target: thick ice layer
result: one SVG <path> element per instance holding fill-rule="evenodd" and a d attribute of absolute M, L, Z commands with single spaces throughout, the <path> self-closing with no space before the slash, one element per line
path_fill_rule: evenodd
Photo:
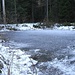
<path fill-rule="evenodd" d="M 3 58 L 1 59 L 3 60 L 0 59 L 0 61 L 4 62 L 3 63 L 4 67 L 2 70 L 2 75 L 7 75 L 8 71 L 8 69 L 10 69 L 11 75 L 32 75 L 34 72 L 34 75 L 36 74 L 37 68 L 35 66 L 37 62 L 38 61 L 36 61 L 31 58 L 30 59 L 30 55 L 28 55 L 24 52 L 19 49 L 9 49 L 9 47 L 2 46 L 1 42 L 0 44 L 0 58 Z M 31 70 L 31 68 L 32 68 L 32 69 Z M 36 71 L 35 72 L 35 70 L 36 70 Z"/>

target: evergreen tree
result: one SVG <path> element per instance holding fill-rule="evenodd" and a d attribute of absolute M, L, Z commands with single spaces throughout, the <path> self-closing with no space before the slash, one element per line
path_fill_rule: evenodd
<path fill-rule="evenodd" d="M 72 0 L 59 0 L 59 21 L 62 22 L 70 22 L 72 18 L 71 17 L 71 13 L 72 15 L 71 10 L 72 12 L 72 8 L 71 4 Z"/>
<path fill-rule="evenodd" d="M 46 12 L 47 7 L 46 2 L 47 4 L 47 0 L 5 0 L 6 12 L 7 23 L 16 23 L 15 17 L 16 18 L 17 16 L 17 20 L 19 23 L 28 22 L 41 22 L 46 21 L 46 15 L 47 17 L 46 13 L 47 11 Z M 75 0 L 48 0 L 48 9 L 49 21 L 52 22 L 74 22 L 75 20 Z M 3 0 L 0 0 L 0 23 L 2 23 L 2 9 L 1 5 L 2 7 L 2 3 L 1 1 Z M 15 5 L 16 7 L 16 14 L 15 11 Z M 16 1 L 16 6 L 14 2 Z"/>

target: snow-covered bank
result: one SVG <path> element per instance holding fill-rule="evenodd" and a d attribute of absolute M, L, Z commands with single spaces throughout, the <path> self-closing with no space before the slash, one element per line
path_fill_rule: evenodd
<path fill-rule="evenodd" d="M 53 28 L 53 29 L 62 30 L 75 30 L 75 26 L 70 25 L 72 26 L 67 26 L 56 24 L 55 24 Z"/>
<path fill-rule="evenodd" d="M 34 25 L 38 25 L 40 23 L 23 23 L 21 24 L 9 24 L 3 25 L 5 24 L 0 24 L 0 27 L 1 31 L 5 31 L 14 30 L 33 30 L 37 29 L 32 26 Z"/>
<path fill-rule="evenodd" d="M 3 68 L 0 70 L 2 70 L 2 74 L 0 75 L 8 75 L 9 72 L 10 74 L 11 75 L 34 75 L 32 74 L 36 75 L 37 71 L 37 68 L 35 66 L 37 63 L 37 61 L 36 61 L 31 58 L 30 59 L 30 55 L 28 55 L 24 52 L 19 49 L 14 49 L 7 47 L 3 46 L 1 42 L 0 45 L 0 60 L 3 64 Z"/>
<path fill-rule="evenodd" d="M 55 26 L 54 29 L 63 30 L 75 30 L 74 27 L 75 26 L 61 26 L 59 27 Z"/>
<path fill-rule="evenodd" d="M 51 29 L 64 30 L 75 30 L 75 26 L 66 26 L 60 25 L 56 23 L 57 24 L 54 24 L 52 28 L 47 28 L 46 26 L 43 28 L 44 27 L 39 25 L 41 24 L 37 23 L 23 23 L 21 24 L 9 24 L 3 25 L 5 24 L 0 24 L 0 31 L 8 31 L 12 30 L 16 31 L 16 30 L 20 31 L 27 30 L 38 30 L 36 29 L 40 30 L 39 29 Z M 39 28 L 38 27 L 36 28 L 33 26 L 38 26 L 38 25 L 41 27 Z"/>

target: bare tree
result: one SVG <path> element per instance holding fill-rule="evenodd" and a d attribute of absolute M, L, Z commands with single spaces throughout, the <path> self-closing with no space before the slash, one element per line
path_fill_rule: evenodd
<path fill-rule="evenodd" d="M 3 19 L 5 25 L 6 23 L 6 17 L 5 6 L 5 0 L 2 0 L 2 4 L 3 12 Z"/>

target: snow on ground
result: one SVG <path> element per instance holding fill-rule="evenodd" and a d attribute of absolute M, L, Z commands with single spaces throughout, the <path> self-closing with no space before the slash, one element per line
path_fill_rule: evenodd
<path fill-rule="evenodd" d="M 0 61 L 2 61 L 4 68 L 2 70 L 2 74 L 0 75 L 9 75 L 6 73 L 10 72 L 10 75 L 36 75 L 37 71 L 38 71 L 36 67 L 35 66 L 37 63 L 37 61 L 36 61 L 31 58 L 30 59 L 30 55 L 28 55 L 24 52 L 19 49 L 12 49 L 8 47 L 3 46 L 1 42 L 0 45 Z"/>
<path fill-rule="evenodd" d="M 1 31 L 9 31 L 8 29 L 5 28 L 9 28 L 11 28 L 9 29 L 13 28 L 17 30 L 32 30 L 41 29 L 39 28 L 34 28 L 33 25 L 39 25 L 39 23 L 24 23 L 20 24 L 6 24 L 6 26 L 7 27 L 2 29 Z M 62 30 L 75 30 L 75 27 L 73 26 L 66 26 L 58 25 L 57 23 L 55 24 L 54 25 L 53 29 Z M 4 27 L 3 26 L 5 27 L 5 25 L 4 24 L 0 24 L 0 27 Z M 45 29 L 46 29 L 46 28 L 45 27 Z"/>
<path fill-rule="evenodd" d="M 54 29 L 61 30 L 75 30 L 74 27 L 75 26 L 61 26 L 57 27 L 59 26 L 54 26 Z"/>
<path fill-rule="evenodd" d="M 23 23 L 25 24 L 17 24 L 19 25 L 15 27 L 16 29 L 21 30 L 29 30 L 34 29 L 33 24 Z"/>
<path fill-rule="evenodd" d="M 37 23 L 34 24 L 34 23 L 23 23 L 23 24 L 6 24 L 6 28 L 2 28 L 2 30 L 1 31 L 8 31 L 8 29 L 11 29 L 13 28 L 18 30 L 32 30 L 32 29 L 35 29 L 33 26 L 33 25 L 37 25 Z M 5 25 L 2 24 L 0 24 L 0 27 L 5 27 Z M 6 28 L 8 28 L 6 29 Z"/>
<path fill-rule="evenodd" d="M 3 46 L 1 42 L 0 45 L 0 58 L 4 57 L 4 58 L 2 61 L 1 59 L 0 60 L 1 61 L 3 62 L 4 68 L 2 70 L 2 75 L 7 75 L 9 67 L 10 69 L 11 75 L 50 75 L 46 73 L 50 73 L 51 75 L 55 74 L 53 75 L 58 75 L 59 71 L 61 71 L 59 75 L 71 75 L 75 75 L 75 64 L 70 64 L 70 62 L 73 63 L 75 63 L 75 57 L 74 55 L 73 59 L 68 59 L 68 58 L 66 55 L 64 59 L 58 60 L 56 57 L 54 60 L 47 62 L 44 63 L 44 62 L 39 65 L 39 66 L 43 65 L 42 66 L 48 65 L 47 68 L 48 71 L 49 69 L 49 72 L 45 70 L 43 74 L 43 72 L 39 72 L 39 71 L 35 66 L 37 63 L 37 61 L 33 60 L 30 55 L 28 55 L 24 52 L 19 49 L 14 49 L 7 47 Z M 75 30 L 73 28 L 75 27 L 73 26 L 61 26 L 59 27 L 55 26 L 54 29 L 63 30 Z M 75 55 L 75 50 L 72 50 L 71 53 Z M 57 70 L 57 69 L 59 70 L 55 73 L 53 73 L 54 71 L 52 70 Z M 22 30 L 27 30 L 25 29 L 19 29 Z M 6 62 L 5 64 L 4 61 L 3 60 L 5 60 Z M 14 44 L 14 42 L 11 43 Z M 22 25 L 24 26 L 23 23 Z M 26 24 L 25 27 L 27 26 Z M 4 31 L 7 29 L 3 30 Z M 36 51 L 38 51 L 37 49 Z M 56 69 L 53 69 L 54 68 Z M 61 73 L 62 71 L 62 74 Z"/>
<path fill-rule="evenodd" d="M 41 71 L 44 73 L 42 74 L 41 75 L 45 74 L 43 75 L 75 75 L 75 48 L 71 47 L 72 46 L 67 46 L 68 50 L 68 55 L 65 55 L 67 56 L 60 58 L 62 59 L 55 58 L 51 61 L 43 62 L 40 64 L 39 63 L 39 67 L 42 67 L 43 65 L 44 71 Z"/>
<path fill-rule="evenodd" d="M 44 62 L 39 65 L 40 66 L 46 67 L 45 72 L 44 70 L 42 75 L 44 74 L 45 75 L 75 75 L 75 70 L 74 72 L 75 68 L 75 65 L 74 64 L 70 64 L 70 61 L 67 57 L 66 55 L 65 59 L 58 60 L 57 58 L 56 58 L 50 62 L 51 61 L 47 62 Z M 75 60 L 75 59 L 74 58 L 74 60 Z"/>

